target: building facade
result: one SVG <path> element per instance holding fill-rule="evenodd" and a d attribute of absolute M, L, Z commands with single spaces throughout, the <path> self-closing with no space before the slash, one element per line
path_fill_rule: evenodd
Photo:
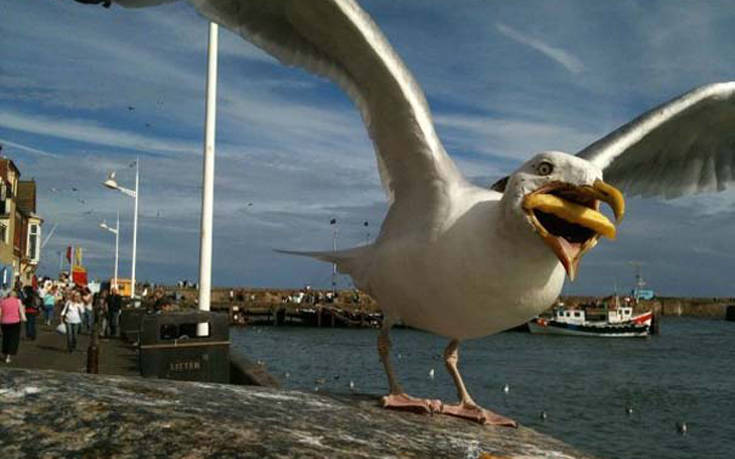
<path fill-rule="evenodd" d="M 11 159 L 0 157 L 0 283 L 3 289 L 13 285 L 18 278 L 24 285 L 31 282 L 40 260 L 41 246 L 41 228 L 43 220 L 36 212 L 36 184 L 34 180 L 20 180 L 21 173 Z"/>

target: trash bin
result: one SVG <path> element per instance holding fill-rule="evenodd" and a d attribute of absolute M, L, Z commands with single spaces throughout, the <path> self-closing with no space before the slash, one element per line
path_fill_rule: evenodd
<path fill-rule="evenodd" d="M 195 312 L 175 312 L 144 315 L 141 321 L 139 355 L 141 374 L 145 377 L 192 381 L 229 383 L 230 362 L 229 357 L 229 319 L 227 313 Z M 209 323 L 209 336 L 197 336 L 197 323 Z"/>
<path fill-rule="evenodd" d="M 145 308 L 123 308 L 119 317 L 119 331 L 121 336 L 128 341 L 133 343 L 138 341 L 140 333 L 141 321 L 146 312 Z"/>

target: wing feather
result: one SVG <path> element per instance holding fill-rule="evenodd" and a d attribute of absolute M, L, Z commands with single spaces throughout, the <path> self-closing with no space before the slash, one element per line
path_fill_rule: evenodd
<path fill-rule="evenodd" d="M 602 168 L 605 180 L 634 195 L 676 197 L 683 195 L 716 190 L 723 190 L 734 181 L 733 168 L 735 161 L 735 81 L 708 85 L 690 91 L 644 114 L 582 150 L 577 154 Z"/>

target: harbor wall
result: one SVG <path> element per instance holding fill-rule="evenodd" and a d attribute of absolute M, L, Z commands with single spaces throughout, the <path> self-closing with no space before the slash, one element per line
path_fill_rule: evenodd
<path fill-rule="evenodd" d="M 641 300 L 635 309 L 640 311 L 652 310 L 662 316 L 674 316 L 697 317 L 715 319 L 726 319 L 727 305 L 735 305 L 735 298 L 724 298 L 710 297 L 706 298 L 684 297 L 657 297 L 652 300 Z M 253 309 L 260 308 L 267 309 L 283 307 L 294 309 L 305 305 L 287 302 L 283 300 L 300 293 L 300 289 L 277 289 L 232 287 L 234 288 L 212 288 L 212 303 L 225 307 L 229 304 L 237 304 L 240 308 Z M 335 300 L 329 304 L 335 307 L 349 312 L 380 312 L 380 307 L 369 295 L 353 290 L 340 290 Z M 593 302 L 602 298 L 601 296 L 563 296 L 559 299 L 569 305 L 576 305 Z M 193 302 L 197 295 L 197 290 L 190 288 L 174 288 L 188 301 Z M 312 290 L 312 293 L 326 295 L 329 290 Z M 234 291 L 234 299 L 230 302 L 230 291 Z"/>

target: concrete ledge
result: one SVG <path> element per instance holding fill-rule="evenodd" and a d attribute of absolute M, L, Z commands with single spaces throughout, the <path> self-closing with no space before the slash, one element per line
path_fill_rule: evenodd
<path fill-rule="evenodd" d="M 526 428 L 515 429 L 486 427 L 443 416 L 424 416 L 385 410 L 379 407 L 375 396 L 334 396 L 270 388 L 167 381 L 118 376 L 101 376 L 51 371 L 0 368 L 0 448 L 3 457 L 75 456 L 92 457 L 116 455 L 190 457 L 223 456 L 260 457 L 480 457 L 483 453 L 506 457 L 586 457 L 579 452 L 559 441 Z"/>

